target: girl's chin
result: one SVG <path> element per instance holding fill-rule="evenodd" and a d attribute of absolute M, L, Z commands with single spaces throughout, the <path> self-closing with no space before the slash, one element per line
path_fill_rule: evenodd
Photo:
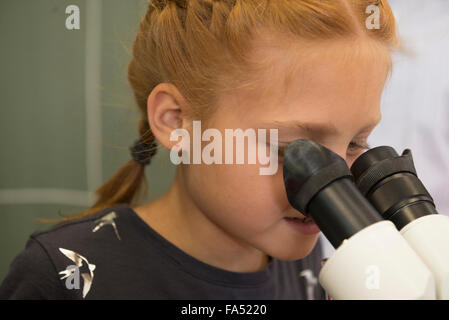
<path fill-rule="evenodd" d="M 299 244 L 286 247 L 287 246 L 281 246 L 277 248 L 274 248 L 274 252 L 268 253 L 267 254 L 274 258 L 279 260 L 290 261 L 302 259 L 309 255 L 315 247 L 317 239 L 318 239 L 318 235 L 314 236 L 316 237 L 312 236 L 304 237 L 304 241 Z"/>

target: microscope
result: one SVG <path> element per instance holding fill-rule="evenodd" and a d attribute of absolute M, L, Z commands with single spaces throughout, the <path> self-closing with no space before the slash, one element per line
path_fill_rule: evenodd
<path fill-rule="evenodd" d="M 436 210 L 433 200 L 417 176 L 411 153 L 407 148 L 400 157 L 392 147 L 381 147 L 370 149 L 359 157 L 349 169 L 344 159 L 324 146 L 306 139 L 299 139 L 289 144 L 284 153 L 283 166 L 284 183 L 289 203 L 304 215 L 312 218 L 336 250 L 322 267 L 319 276 L 319 283 L 333 299 L 449 299 L 449 217 L 439 214 Z"/>

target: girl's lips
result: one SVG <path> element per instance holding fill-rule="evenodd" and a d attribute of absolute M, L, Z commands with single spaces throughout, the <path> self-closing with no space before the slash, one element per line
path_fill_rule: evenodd
<path fill-rule="evenodd" d="M 301 217 L 295 216 L 288 216 L 284 218 L 289 219 L 299 220 L 303 222 L 309 222 L 314 220 L 310 217 L 300 216 Z"/>
<path fill-rule="evenodd" d="M 303 222 L 302 220 L 298 219 L 292 219 L 287 217 L 282 220 L 285 220 L 287 224 L 288 225 L 294 229 L 294 230 L 307 235 L 312 235 L 320 232 L 321 231 L 317 225 L 312 221 L 314 220 L 307 222 Z"/>

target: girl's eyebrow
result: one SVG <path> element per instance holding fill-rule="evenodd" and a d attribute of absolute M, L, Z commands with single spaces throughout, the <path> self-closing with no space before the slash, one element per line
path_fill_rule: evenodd
<path fill-rule="evenodd" d="M 329 123 L 307 122 L 283 121 L 276 121 L 276 120 L 269 123 L 262 124 L 270 128 L 274 128 L 282 130 L 283 129 L 298 129 L 304 132 L 310 133 L 325 134 L 336 134 L 339 132 L 333 123 Z"/>
<path fill-rule="evenodd" d="M 270 128 L 283 129 L 298 129 L 302 131 L 302 132 L 319 134 L 320 135 L 334 135 L 339 133 L 338 129 L 334 123 L 307 122 L 285 121 L 277 121 L 275 120 L 271 122 L 262 124 Z M 369 131 L 376 127 L 381 120 L 381 116 L 379 116 L 374 118 L 365 126 L 359 131 L 360 133 L 364 132 Z"/>

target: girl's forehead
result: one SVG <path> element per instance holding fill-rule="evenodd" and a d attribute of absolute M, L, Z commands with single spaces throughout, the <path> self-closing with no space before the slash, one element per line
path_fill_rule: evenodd
<path fill-rule="evenodd" d="M 289 90 L 297 91 L 306 86 L 314 78 L 328 78 L 331 72 L 338 72 L 342 74 L 355 70 L 360 70 L 368 74 L 376 70 L 384 82 L 391 70 L 391 54 L 389 48 L 381 43 L 367 38 L 315 41 L 284 39 L 280 38 L 272 41 L 255 42 L 248 56 L 248 64 L 242 71 L 245 81 L 245 85 L 237 86 L 236 93 L 239 89 L 242 96 L 261 97 L 265 99 L 264 95 L 275 96 L 285 96 Z"/>
<path fill-rule="evenodd" d="M 285 121 L 304 120 L 321 123 L 335 122 L 347 125 L 354 122 L 364 126 L 364 120 L 368 123 L 376 122 L 379 118 L 379 104 L 381 95 L 389 70 L 390 58 L 388 48 L 368 43 L 347 43 L 337 43 L 317 44 L 314 48 L 310 46 L 306 50 L 316 50 L 309 55 L 300 54 L 295 63 L 294 55 L 290 54 L 288 63 L 281 59 L 272 61 L 263 74 L 257 81 L 257 85 L 250 90 L 237 90 L 222 100 L 232 114 L 232 118 L 241 120 L 242 124 L 252 122 L 256 127 L 259 122 L 275 119 Z"/>

